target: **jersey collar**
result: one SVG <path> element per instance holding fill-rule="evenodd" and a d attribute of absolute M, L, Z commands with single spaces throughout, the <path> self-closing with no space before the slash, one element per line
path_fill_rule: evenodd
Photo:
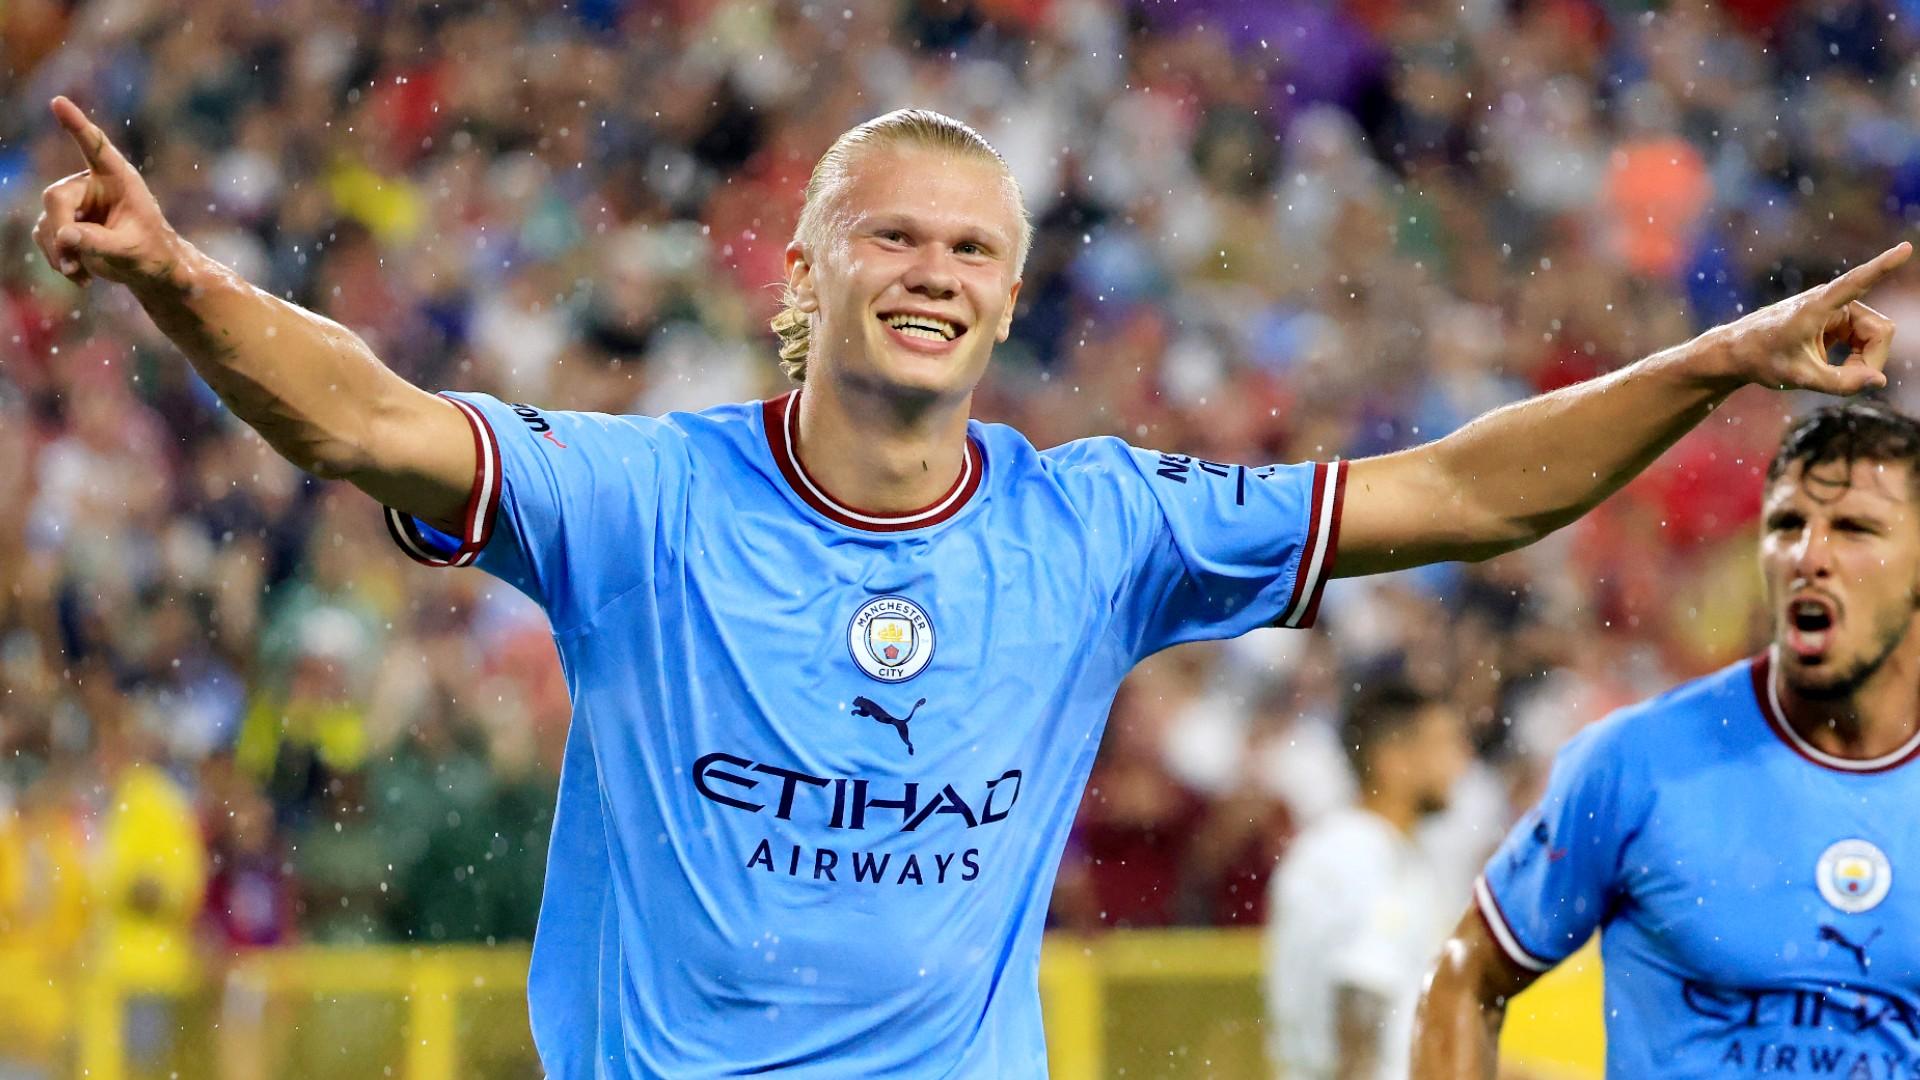
<path fill-rule="evenodd" d="M 877 532 L 896 532 L 925 528 L 949 520 L 965 507 L 980 487 L 986 465 L 983 450 L 971 436 L 967 439 L 962 470 L 952 487 L 941 498 L 923 508 L 895 515 L 854 508 L 836 500 L 809 475 L 797 454 L 799 390 L 762 402 L 764 429 L 771 453 L 779 470 L 793 492 L 810 507 L 836 524 L 859 530 Z"/>
<path fill-rule="evenodd" d="M 1809 742 L 1787 722 L 1775 680 L 1771 676 L 1774 651 L 1770 648 L 1753 659 L 1750 666 L 1756 699 L 1769 726 L 1781 740 L 1797 753 L 1813 763 L 1832 770 L 1851 773 L 1874 773 L 1886 771 L 1904 764 L 1920 754 L 1920 730 L 1901 746 L 1887 754 L 1872 758 L 1847 758 L 1825 752 Z"/>

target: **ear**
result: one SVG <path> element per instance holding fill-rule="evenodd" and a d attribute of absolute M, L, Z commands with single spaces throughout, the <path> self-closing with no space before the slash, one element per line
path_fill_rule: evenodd
<path fill-rule="evenodd" d="M 1012 285 L 1007 305 L 996 332 L 995 339 L 996 343 L 1003 343 L 1007 341 L 1010 335 L 1010 327 L 1017 305 L 1017 299 L 1021 289 L 1022 281 L 1017 279 Z"/>
<path fill-rule="evenodd" d="M 813 275 L 813 264 L 798 241 L 790 242 L 785 251 L 785 267 L 788 287 L 792 295 L 794 306 L 799 310 L 810 314 L 816 312 L 819 306 Z"/>

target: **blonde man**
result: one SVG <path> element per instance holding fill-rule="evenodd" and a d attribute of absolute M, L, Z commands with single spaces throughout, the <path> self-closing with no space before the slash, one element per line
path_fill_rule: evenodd
<path fill-rule="evenodd" d="M 404 383 L 340 326 L 258 291 L 175 235 L 138 175 L 73 104 L 53 102 L 89 168 L 48 188 L 36 241 L 64 274 L 123 282 L 234 411 L 298 466 L 352 483 L 386 505 L 396 540 L 431 565 L 477 565 L 525 590 L 549 613 L 576 707 L 529 990 L 535 1039 L 553 1076 L 718 1074 L 1030 1076 L 1046 1069 L 1037 990 L 1038 947 L 1053 873 L 1115 688 L 1137 660 L 1172 643 L 1310 623 L 1327 578 L 1489 555 L 1528 543 L 1579 516 L 1747 381 L 1848 393 L 1879 384 L 1892 326 L 1856 300 L 1909 254 L 1904 245 L 1838 280 L 1603 379 L 1496 412 L 1439 443 L 1373 460 L 1247 468 L 1088 439 L 1039 453 L 1015 431 L 970 420 L 971 394 L 1013 315 L 1028 229 L 1018 190 L 995 151 L 966 126 L 931 112 L 890 113 L 845 133 L 815 170 L 800 231 L 788 249 L 781 354 L 805 387 L 769 401 L 657 418 L 547 411 L 475 394 L 431 395 Z M 1844 366 L 1825 363 L 1828 339 L 1853 346 Z"/>

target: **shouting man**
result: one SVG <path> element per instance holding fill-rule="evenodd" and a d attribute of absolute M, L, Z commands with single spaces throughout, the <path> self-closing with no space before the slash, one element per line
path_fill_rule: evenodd
<path fill-rule="evenodd" d="M 1492 1077 L 1504 1002 L 1599 931 L 1604 962 L 1608 1076 L 1682 1078 L 1758 1073 L 1912 1077 L 1920 1070 L 1920 894 L 1911 875 L 1919 865 L 1920 712 L 1920 423 L 1878 404 L 1848 403 L 1812 413 L 1789 430 L 1768 472 L 1759 556 L 1773 617 L 1774 641 L 1765 653 L 1616 714 L 1581 733 L 1561 751 L 1542 802 L 1516 826 L 1475 885 L 1475 900 L 1445 948 L 1421 1006 L 1414 1075 L 1424 1080 Z"/>

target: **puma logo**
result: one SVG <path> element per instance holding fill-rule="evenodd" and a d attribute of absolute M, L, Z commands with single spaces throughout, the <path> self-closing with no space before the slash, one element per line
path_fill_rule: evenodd
<path fill-rule="evenodd" d="M 879 722 L 893 727 L 901 737 L 910 755 L 915 752 L 908 731 L 908 726 L 919 708 L 927 702 L 923 697 L 916 702 L 906 717 L 898 718 L 890 714 L 886 709 L 870 699 L 863 696 L 856 696 L 853 700 L 852 715 L 859 717 L 870 717 Z"/>
<path fill-rule="evenodd" d="M 1870 960 L 1866 951 L 1882 932 L 1883 928 L 1876 928 L 1863 942 L 1856 944 L 1848 939 L 1841 931 L 1830 925 L 1822 925 L 1819 929 L 1818 939 L 1823 943 L 1830 942 L 1852 953 L 1863 976 L 1869 973 Z"/>

